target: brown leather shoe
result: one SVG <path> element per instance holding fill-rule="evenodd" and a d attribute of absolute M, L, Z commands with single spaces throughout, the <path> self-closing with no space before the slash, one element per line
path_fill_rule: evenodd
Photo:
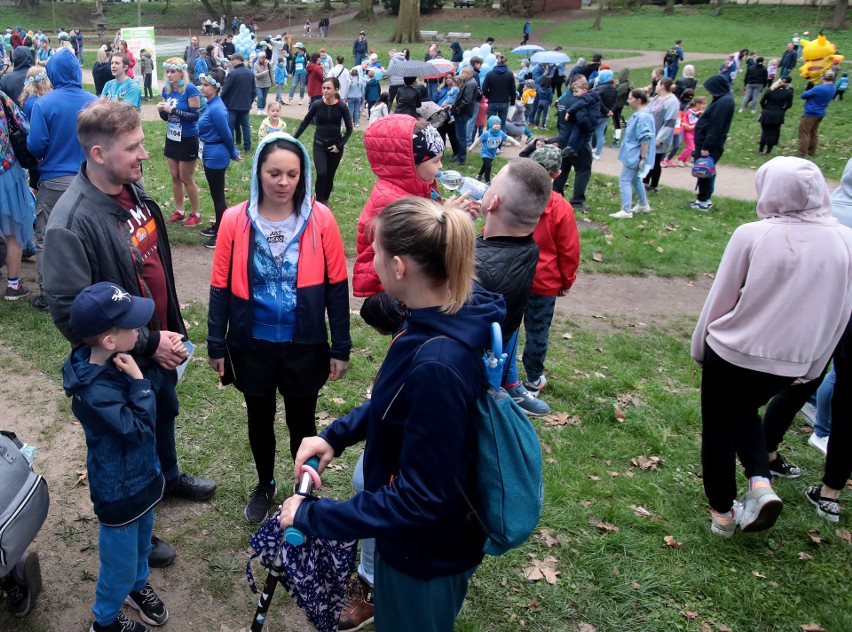
<path fill-rule="evenodd" d="M 354 632 L 363 628 L 368 625 L 373 623 L 374 618 L 373 589 L 355 572 L 352 576 L 347 587 L 346 600 L 340 617 L 338 630 Z"/>

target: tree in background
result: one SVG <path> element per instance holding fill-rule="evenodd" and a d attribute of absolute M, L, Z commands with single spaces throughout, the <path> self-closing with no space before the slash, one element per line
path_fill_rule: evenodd
<path fill-rule="evenodd" d="M 836 0 L 835 9 L 830 26 L 836 29 L 844 29 L 848 28 L 847 16 L 848 8 L 848 0 Z"/>
<path fill-rule="evenodd" d="M 364 21 L 372 21 L 375 17 L 373 9 L 373 0 L 360 0 L 360 10 L 356 15 L 354 19 Z"/>
<path fill-rule="evenodd" d="M 399 18 L 397 22 L 397 26 L 391 41 L 395 43 L 408 43 L 420 41 L 419 27 L 420 5 L 420 0 L 401 0 L 399 4 Z"/>

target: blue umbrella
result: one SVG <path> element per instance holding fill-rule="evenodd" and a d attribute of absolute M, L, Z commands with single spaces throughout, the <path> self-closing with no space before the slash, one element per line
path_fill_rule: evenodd
<path fill-rule="evenodd" d="M 526 56 L 538 52 L 546 50 L 538 45 L 528 44 L 516 47 L 510 52 L 513 54 Z"/>
<path fill-rule="evenodd" d="M 507 354 L 503 352 L 503 344 L 501 328 L 499 323 L 494 322 L 491 326 L 492 339 L 491 342 L 491 348 L 483 355 L 483 359 L 488 377 L 490 386 L 499 391 L 503 382 L 503 378 L 504 366 L 507 358 Z"/>
<path fill-rule="evenodd" d="M 531 60 L 532 62 L 537 63 L 558 64 L 567 63 L 571 61 L 570 57 L 566 54 L 558 51 L 541 51 L 543 52 L 538 52 L 532 55 Z"/>

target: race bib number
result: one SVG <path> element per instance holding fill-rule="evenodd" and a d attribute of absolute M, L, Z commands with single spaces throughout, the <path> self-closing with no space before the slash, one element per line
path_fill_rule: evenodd
<path fill-rule="evenodd" d="M 182 126 L 179 117 L 170 117 L 167 126 L 167 139 L 176 142 L 181 142 L 182 138 Z"/>
<path fill-rule="evenodd" d="M 296 62 L 298 63 L 295 63 L 295 69 L 297 72 L 301 72 L 304 68 L 304 64 L 300 62 Z"/>

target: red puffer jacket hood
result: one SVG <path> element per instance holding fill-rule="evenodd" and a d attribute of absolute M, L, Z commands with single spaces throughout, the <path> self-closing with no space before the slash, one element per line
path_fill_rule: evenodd
<path fill-rule="evenodd" d="M 389 115 L 378 120 L 369 126 L 364 136 L 365 149 L 370 166 L 378 179 L 358 220 L 357 241 L 357 256 L 353 272 L 353 295 L 367 298 L 384 290 L 373 267 L 372 235 L 368 227 L 388 204 L 403 197 L 414 196 L 433 199 L 432 191 L 437 189 L 434 183 L 426 183 L 418 177 L 414 162 L 412 137 L 416 119 L 407 115 Z"/>

